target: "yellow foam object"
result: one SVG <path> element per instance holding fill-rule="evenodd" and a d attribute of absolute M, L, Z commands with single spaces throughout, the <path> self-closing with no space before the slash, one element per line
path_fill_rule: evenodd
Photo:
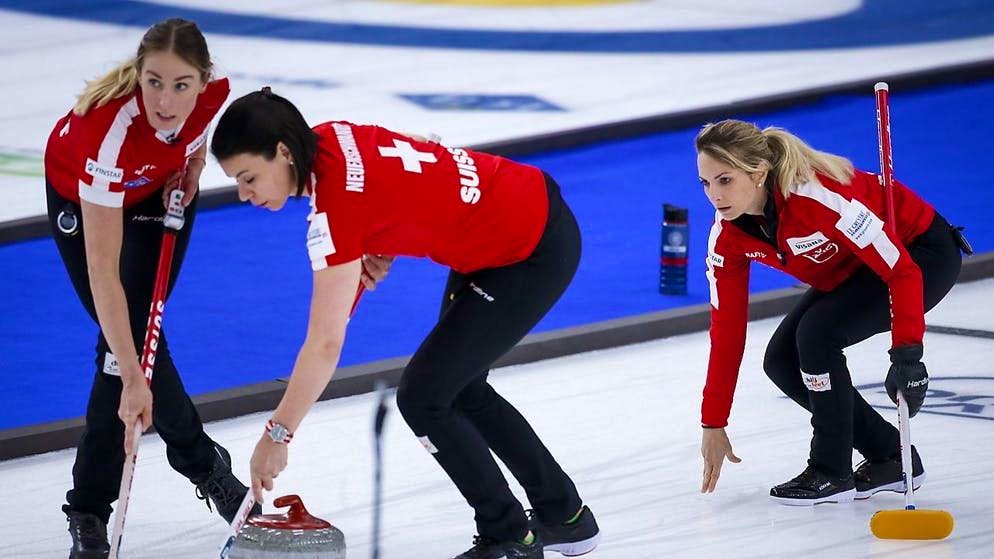
<path fill-rule="evenodd" d="M 878 538 L 885 539 L 918 540 L 925 540 L 944 539 L 952 533 L 954 526 L 953 516 L 948 511 L 919 509 L 913 510 L 905 510 L 885 510 L 876 512 L 872 517 L 870 523 L 871 532 Z"/>

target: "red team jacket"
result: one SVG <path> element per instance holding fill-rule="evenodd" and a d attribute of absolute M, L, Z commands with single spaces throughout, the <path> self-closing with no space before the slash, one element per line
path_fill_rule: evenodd
<path fill-rule="evenodd" d="M 141 90 L 111 101 L 78 117 L 72 110 L 57 122 L 49 138 L 45 154 L 45 170 L 47 182 L 63 197 L 78 203 L 80 199 L 103 206 L 129 208 L 147 198 L 162 186 L 170 174 L 182 168 L 186 158 L 206 143 L 210 123 L 228 96 L 230 90 L 227 78 L 210 82 L 204 92 L 199 95 L 195 109 L 171 136 L 167 136 L 153 128 L 144 115 Z"/>
<path fill-rule="evenodd" d="M 891 296 L 893 347 L 921 342 L 924 331 L 923 289 L 920 270 L 910 257 L 905 247 L 930 226 L 935 213 L 932 207 L 904 185 L 895 181 L 894 195 L 897 236 L 893 237 L 884 227 L 885 192 L 875 175 L 857 170 L 850 184 L 841 184 L 821 175 L 809 183 L 795 186 L 786 200 L 776 187 L 774 201 L 779 220 L 776 247 L 753 236 L 716 214 L 708 242 L 707 271 L 712 309 L 710 330 L 711 350 L 702 408 L 702 424 L 718 427 L 726 426 L 744 350 L 747 320 L 749 264 L 755 261 L 786 272 L 820 291 L 831 291 L 863 266 L 868 266 L 887 283 Z"/>
<path fill-rule="evenodd" d="M 313 271 L 354 260 L 366 253 L 426 257 L 463 273 L 521 262 L 533 252 L 544 230 L 548 211 L 548 198 L 543 174 L 539 169 L 499 157 L 461 148 L 448 148 L 436 143 L 422 142 L 381 127 L 334 121 L 315 126 L 318 142 L 310 187 L 312 212 L 306 241 Z"/>

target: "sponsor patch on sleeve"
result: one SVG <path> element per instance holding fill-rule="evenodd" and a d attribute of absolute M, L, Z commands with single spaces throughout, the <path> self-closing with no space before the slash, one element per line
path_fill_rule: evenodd
<path fill-rule="evenodd" d="M 882 220 L 858 200 L 853 199 L 847 206 L 836 226 L 842 233 L 861 249 L 870 245 L 880 234 L 883 230 L 884 224 Z"/>
<path fill-rule="evenodd" d="M 307 247 L 313 270 L 317 271 L 327 267 L 326 257 L 334 254 L 336 251 L 331 234 L 326 213 L 316 213 L 311 216 L 307 237 Z"/>
<path fill-rule="evenodd" d="M 724 261 L 724 257 L 713 252 L 709 252 L 707 261 L 711 266 L 718 267 L 723 267 Z"/>

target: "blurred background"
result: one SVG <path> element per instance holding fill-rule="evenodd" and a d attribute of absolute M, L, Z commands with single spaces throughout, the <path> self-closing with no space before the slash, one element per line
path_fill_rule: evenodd
<path fill-rule="evenodd" d="M 206 0 L 120 1 L 0 1 L 2 84 L 0 148 L 0 430 L 41 426 L 82 416 L 93 373 L 96 330 L 77 301 L 44 221 L 43 149 L 53 124 L 69 110 L 84 83 L 132 55 L 147 26 L 172 15 L 194 19 L 206 33 L 217 75 L 231 78 L 232 99 L 266 84 L 296 103 L 311 123 L 340 119 L 440 137 L 443 144 L 490 150 L 541 167 L 557 178 L 581 225 L 585 250 L 579 272 L 569 292 L 537 329 L 544 334 L 708 302 L 703 258 L 713 212 L 697 181 L 693 137 L 703 123 L 728 116 L 785 127 L 820 149 L 850 157 L 859 168 L 874 171 L 878 165 L 872 83 L 891 80 L 895 175 L 922 194 L 954 223 L 964 225 L 978 252 L 994 250 L 994 234 L 988 212 L 994 200 L 988 174 L 994 124 L 994 3 L 984 0 L 826 0 L 804 3 L 768 0 L 384 1 L 247 1 L 223 4 Z M 166 325 L 176 363 L 191 394 L 205 396 L 287 376 L 304 333 L 311 276 L 304 244 L 306 200 L 275 215 L 236 203 L 224 175 L 212 160 L 202 178 L 202 207 L 180 281 L 169 303 Z M 447 270 L 430 262 L 399 258 L 387 282 L 364 299 L 349 331 L 343 365 L 359 365 L 409 355 L 434 322 Z M 689 209 L 689 281 L 686 295 L 660 295 L 660 236 L 664 202 Z M 757 293 L 793 285 L 794 280 L 756 265 L 751 288 Z"/>

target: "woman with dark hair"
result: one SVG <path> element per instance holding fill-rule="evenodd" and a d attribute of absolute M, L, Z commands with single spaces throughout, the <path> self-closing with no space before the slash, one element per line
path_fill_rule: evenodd
<path fill-rule="evenodd" d="M 812 286 L 782 321 L 769 343 L 764 363 L 765 372 L 783 393 L 810 412 L 813 435 L 807 467 L 796 478 L 770 489 L 772 499 L 787 505 L 810 505 L 866 498 L 879 491 L 904 491 L 898 431 L 867 403 L 853 387 L 843 350 L 878 333 L 892 331 L 891 363 L 884 386 L 893 401 L 901 389 L 913 417 L 924 402 L 928 381 L 923 355 L 924 313 L 941 301 L 957 280 L 961 264 L 960 248 L 970 250 L 960 234 L 932 206 L 903 184 L 895 183 L 893 216 L 885 212 L 885 191 L 875 175 L 854 169 L 847 159 L 813 149 L 796 136 L 778 128 L 758 129 L 754 124 L 729 119 L 703 127 L 696 140 L 700 181 L 716 212 L 708 244 L 707 275 L 712 290 L 711 354 L 702 406 L 703 492 L 714 491 L 724 459 L 739 463 L 725 432 L 745 342 L 750 261 L 757 261 L 790 274 Z M 924 471 L 917 449 L 912 449 L 914 487 L 924 482 Z M 865 459 L 853 472 L 852 455 L 855 448 Z M 896 236 L 888 232 L 883 219 L 895 220 Z"/>
<path fill-rule="evenodd" d="M 427 257 L 452 269 L 443 297 L 439 320 L 405 368 L 397 396 L 398 408 L 424 447 L 436 459 L 474 510 L 479 536 L 461 558 L 541 558 L 544 548 L 575 556 L 592 550 L 600 537 L 596 522 L 568 477 L 520 413 L 492 389 L 486 378 L 493 363 L 527 334 L 564 292 L 577 269 L 580 253 L 579 229 L 554 180 L 536 168 L 468 149 L 451 148 L 379 127 L 332 121 L 310 128 L 297 108 L 267 89 L 239 98 L 222 114 L 210 148 L 228 176 L 236 179 L 241 199 L 276 212 L 292 195 L 309 196 L 311 208 L 307 241 L 314 279 L 309 325 L 286 391 L 256 447 L 251 462 L 252 487 L 259 498 L 287 464 L 287 443 L 333 375 L 345 336 L 347 318 L 355 296 L 363 253 Z M 523 487 L 535 512 L 530 519 L 510 490 L 490 450 L 502 460 Z"/>
<path fill-rule="evenodd" d="M 166 445 L 169 464 L 196 485 L 196 496 L 214 505 L 229 523 L 248 489 L 231 473 L 229 452 L 209 438 L 175 368 L 165 332 L 160 336 L 150 389 L 137 359 L 144 340 L 163 229 L 163 202 L 173 188 L 183 189 L 186 223 L 177 238 L 169 289 L 175 284 L 195 221 L 199 178 L 204 167 L 208 127 L 230 92 L 227 79 L 212 79 L 212 65 L 204 37 L 193 22 L 170 18 L 147 29 L 135 56 L 97 80 L 88 83 L 73 109 L 55 124 L 45 152 L 45 166 L 49 219 L 54 239 L 80 301 L 100 328 L 96 346 L 96 371 L 87 407 L 85 428 L 78 445 L 72 487 L 64 507 L 73 541 L 70 558 L 97 558 L 109 555 L 106 525 L 119 490 L 126 448 L 132 448 L 133 425 L 140 416 L 146 429 L 153 424 Z"/>

